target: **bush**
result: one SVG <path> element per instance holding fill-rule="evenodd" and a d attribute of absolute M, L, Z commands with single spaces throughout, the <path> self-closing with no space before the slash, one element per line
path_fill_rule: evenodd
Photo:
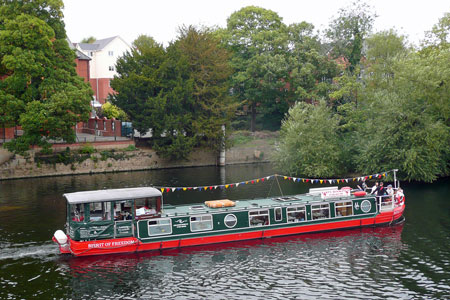
<path fill-rule="evenodd" d="M 331 177 L 346 172 L 342 163 L 342 154 L 338 136 L 338 119 L 326 105 L 323 101 L 316 105 L 308 104 L 303 102 L 297 103 L 294 107 L 290 109 L 288 118 L 284 121 L 281 128 L 279 149 L 274 156 L 276 165 L 285 173 L 294 175 L 304 175 L 314 177 Z"/>
<path fill-rule="evenodd" d="M 85 144 L 80 148 L 79 153 L 84 154 L 91 154 L 95 152 L 96 152 L 96 150 L 91 144 L 87 143 Z"/>

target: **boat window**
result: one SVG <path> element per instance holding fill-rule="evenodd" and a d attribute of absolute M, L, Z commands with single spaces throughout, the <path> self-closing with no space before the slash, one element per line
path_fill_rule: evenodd
<path fill-rule="evenodd" d="M 353 210 L 352 201 L 347 201 L 343 202 L 336 202 L 335 205 L 335 216 L 338 217 L 345 216 L 349 216 L 353 215 Z"/>
<path fill-rule="evenodd" d="M 315 220 L 329 218 L 330 214 L 329 213 L 329 205 L 327 202 L 326 204 L 312 205 L 311 204 L 312 220 Z"/>
<path fill-rule="evenodd" d="M 154 220 L 148 221 L 149 234 L 150 236 L 171 234 L 172 232 L 171 219 L 158 219 Z"/>
<path fill-rule="evenodd" d="M 190 221 L 191 231 L 200 231 L 211 230 L 213 229 L 212 216 L 210 215 L 205 215 L 201 216 L 195 216 L 190 218 Z"/>
<path fill-rule="evenodd" d="M 109 202 L 97 202 L 95 203 L 90 203 L 89 208 L 90 206 L 90 221 L 102 221 L 111 220 L 111 203 Z"/>
<path fill-rule="evenodd" d="M 84 204 L 74 204 L 70 205 L 70 216 L 72 221 L 79 222 L 83 222 L 84 220 Z"/>
<path fill-rule="evenodd" d="M 126 220 L 132 220 L 132 213 L 133 201 L 131 200 L 125 200 L 123 201 L 116 201 L 113 206 L 114 215 L 114 219 L 117 221 Z"/>
<path fill-rule="evenodd" d="M 160 200 L 158 204 L 158 201 L 157 201 L 159 197 L 149 197 L 145 198 L 137 199 L 135 200 L 136 214 L 135 212 L 136 218 L 142 218 L 154 216 L 158 213 L 160 209 L 158 205 L 160 206 Z"/>
<path fill-rule="evenodd" d="M 229 214 L 225 216 L 224 221 L 225 225 L 229 228 L 231 228 L 235 227 L 237 223 L 237 219 L 235 215 L 233 214 Z"/>
<path fill-rule="evenodd" d="M 249 214 L 249 223 L 251 227 L 260 226 L 269 225 L 269 210 L 257 210 L 253 211 L 250 211 Z"/>
<path fill-rule="evenodd" d="M 282 209 L 280 208 L 275 208 L 274 213 L 275 211 L 275 221 L 281 221 L 282 219 Z"/>
<path fill-rule="evenodd" d="M 294 207 L 288 207 L 287 210 L 287 218 L 288 222 L 301 222 L 306 220 L 306 210 L 305 206 L 296 206 Z"/>

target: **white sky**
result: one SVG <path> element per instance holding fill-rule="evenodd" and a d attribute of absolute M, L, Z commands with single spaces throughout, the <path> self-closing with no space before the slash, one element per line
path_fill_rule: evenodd
<path fill-rule="evenodd" d="M 125 1 L 113 0 L 65 0 L 64 18 L 67 34 L 72 42 L 77 42 L 86 37 L 92 36 L 101 39 L 118 35 L 125 39 L 130 45 L 141 33 L 151 36 L 158 42 L 167 45 L 169 41 L 176 39 L 178 26 L 184 25 L 200 25 L 225 27 L 227 18 L 234 12 L 245 6 L 254 5 L 275 11 L 282 17 L 285 24 L 297 23 L 303 21 L 311 22 L 317 29 L 325 29 L 332 18 L 337 15 L 339 8 L 346 7 L 353 0 L 259 0 L 186 0 L 182 1 L 168 0 L 129 0 Z M 450 1 L 438 0 L 377 0 L 367 1 L 374 8 L 378 16 L 375 22 L 374 31 L 393 28 L 409 37 L 409 41 L 417 44 L 424 36 L 424 32 L 431 29 L 446 12 L 450 12 Z"/>

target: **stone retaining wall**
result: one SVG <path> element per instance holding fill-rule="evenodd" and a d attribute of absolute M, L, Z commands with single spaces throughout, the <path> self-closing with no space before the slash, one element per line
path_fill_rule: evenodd
<path fill-rule="evenodd" d="M 188 161 L 183 161 L 173 162 L 160 158 L 152 149 L 140 149 L 133 151 L 125 151 L 116 148 L 121 144 L 111 145 L 110 143 L 103 145 L 94 144 L 97 152 L 90 155 L 92 157 L 82 162 L 65 165 L 61 163 L 56 164 L 36 163 L 34 161 L 35 154 L 38 150 L 31 150 L 28 158 L 17 155 L 13 156 L 3 148 L 0 152 L 0 180 L 31 177 L 54 176 L 111 172 L 170 168 L 218 165 L 218 154 L 200 149 L 193 152 Z M 258 142 L 251 147 L 233 147 L 226 152 L 226 164 L 254 163 L 270 161 L 271 154 L 274 150 L 274 146 L 263 142 Z M 119 160 L 109 158 L 105 160 L 101 160 L 101 155 L 99 152 L 106 149 L 115 149 L 114 153 L 122 153 L 125 157 Z M 74 147 L 69 147 L 72 151 L 81 145 L 74 145 Z M 61 147 L 60 152 L 66 148 Z M 125 144 L 121 147 L 129 146 Z"/>

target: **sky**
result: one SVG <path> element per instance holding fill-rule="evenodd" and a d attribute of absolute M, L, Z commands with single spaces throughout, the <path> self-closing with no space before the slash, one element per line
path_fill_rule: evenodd
<path fill-rule="evenodd" d="M 227 18 L 234 12 L 246 6 L 253 5 L 276 11 L 286 25 L 305 21 L 312 23 L 317 29 L 324 30 L 333 18 L 338 15 L 338 10 L 343 7 L 348 7 L 352 0 L 259 0 L 185 0 L 181 1 L 169 0 L 63 0 L 65 7 L 63 11 L 67 34 L 72 42 L 79 42 L 86 37 L 93 36 L 98 39 L 106 38 L 118 35 L 130 44 L 141 34 L 151 36 L 158 42 L 167 46 L 169 42 L 177 38 L 177 29 L 183 25 L 200 25 L 225 27 Z M 424 36 L 424 32 L 431 29 L 446 12 L 450 12 L 450 1 L 436 0 L 378 0 L 365 1 L 373 7 L 378 17 L 374 24 L 374 32 L 394 28 L 400 33 L 408 36 L 408 41 L 417 45 Z"/>

